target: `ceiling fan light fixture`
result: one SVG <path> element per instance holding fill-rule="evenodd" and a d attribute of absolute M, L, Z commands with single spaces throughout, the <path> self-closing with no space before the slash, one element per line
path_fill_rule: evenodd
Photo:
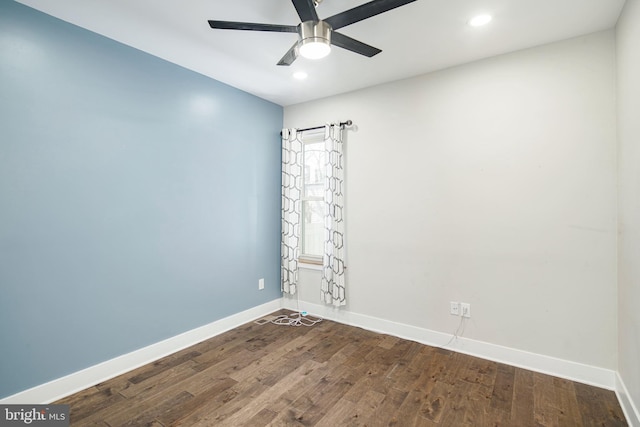
<path fill-rule="evenodd" d="M 306 39 L 301 42 L 300 49 L 300 55 L 308 59 L 320 59 L 326 57 L 330 52 L 330 46 L 324 41 L 315 41 L 308 39 Z"/>
<path fill-rule="evenodd" d="M 300 33 L 299 52 L 301 56 L 310 59 L 319 59 L 327 56 L 331 50 L 331 26 L 323 21 L 314 22 L 312 21 L 308 21 L 300 23 Z"/>

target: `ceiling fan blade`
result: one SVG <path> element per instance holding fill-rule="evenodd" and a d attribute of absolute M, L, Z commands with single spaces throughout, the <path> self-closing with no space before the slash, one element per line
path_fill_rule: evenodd
<path fill-rule="evenodd" d="M 342 34 L 334 31 L 331 37 L 331 44 L 351 51 L 365 56 L 370 57 L 374 56 L 382 51 L 379 49 L 361 42 L 352 38 Z"/>
<path fill-rule="evenodd" d="M 287 32 L 292 33 L 298 33 L 297 26 L 285 25 L 262 24 L 258 23 L 237 22 L 229 21 L 225 21 L 209 20 L 208 22 L 211 28 L 218 29 L 248 30 L 255 31 Z"/>
<path fill-rule="evenodd" d="M 296 42 L 287 52 L 277 64 L 277 65 L 282 66 L 288 66 L 292 64 L 297 58 L 298 54 L 298 42 Z"/>
<path fill-rule="evenodd" d="M 308 21 L 312 21 L 316 22 L 320 20 L 319 19 L 314 5 L 313 0 L 291 0 L 302 22 Z"/>
<path fill-rule="evenodd" d="M 388 11 L 415 1 L 417 0 L 374 0 L 364 4 L 340 13 L 323 20 L 330 24 L 333 29 L 335 30 L 360 21 Z"/>

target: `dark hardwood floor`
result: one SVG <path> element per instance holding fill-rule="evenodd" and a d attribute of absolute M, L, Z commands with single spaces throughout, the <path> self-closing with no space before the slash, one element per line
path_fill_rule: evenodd
<path fill-rule="evenodd" d="M 250 323 L 150 364 L 56 402 L 71 405 L 71 426 L 252 426 L 496 426 L 627 426 L 614 392 L 376 333 L 324 320 L 313 327 L 297 327 Z"/>

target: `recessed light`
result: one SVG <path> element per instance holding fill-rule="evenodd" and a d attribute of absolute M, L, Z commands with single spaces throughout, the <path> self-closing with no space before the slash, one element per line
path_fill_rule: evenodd
<path fill-rule="evenodd" d="M 468 23 L 470 26 L 477 27 L 483 26 L 487 24 L 492 20 L 492 16 L 487 14 L 481 14 L 483 15 L 478 15 L 472 18 Z"/>
<path fill-rule="evenodd" d="M 297 72 L 296 71 L 293 75 L 294 78 L 298 80 L 303 80 L 307 78 L 308 76 L 309 75 L 305 72 L 301 71 Z"/>

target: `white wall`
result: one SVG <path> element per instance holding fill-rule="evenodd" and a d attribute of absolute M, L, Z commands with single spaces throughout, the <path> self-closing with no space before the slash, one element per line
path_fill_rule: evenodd
<path fill-rule="evenodd" d="M 640 405 L 640 52 L 638 48 L 640 37 L 640 0 L 627 0 L 617 28 L 618 91 L 619 187 L 619 243 L 618 248 L 619 312 L 618 316 L 619 338 L 619 373 L 633 401 Z M 635 415 L 640 418 L 640 412 Z"/>
<path fill-rule="evenodd" d="M 611 30 L 330 98 L 285 108 L 284 127 L 308 127 L 330 120 L 352 119 L 358 128 L 347 132 L 347 221 L 348 311 L 451 334 L 459 319 L 448 314 L 449 300 L 470 302 L 473 316 L 464 333 L 464 337 L 609 369 L 616 369 L 616 158 L 615 37 Z M 301 273 L 301 300 L 319 303 L 319 274 L 313 270 Z"/>

